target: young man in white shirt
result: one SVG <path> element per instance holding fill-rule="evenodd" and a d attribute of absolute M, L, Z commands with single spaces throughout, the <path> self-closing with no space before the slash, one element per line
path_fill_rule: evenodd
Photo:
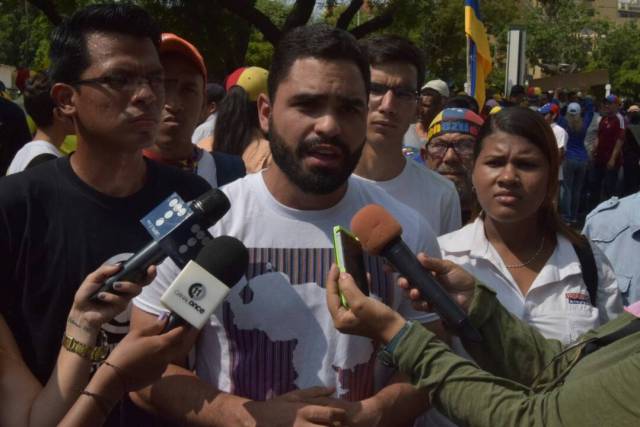
<path fill-rule="evenodd" d="M 269 96 L 260 95 L 258 102 L 260 125 L 269 136 L 274 163 L 267 169 L 229 184 L 223 189 L 231 201 L 231 210 L 211 230 L 213 235 L 230 235 L 239 238 L 249 248 L 249 267 L 245 279 L 236 284 L 200 334 L 196 350 L 196 374 L 172 364 L 159 382 L 137 395 L 137 402 L 154 407 L 161 415 L 186 423 L 226 426 L 251 425 L 335 425 L 339 422 L 361 426 L 406 424 L 425 409 L 422 393 L 396 377 L 380 376 L 375 363 L 375 346 L 368 340 L 356 340 L 335 332 L 325 305 L 324 281 L 332 263 L 331 234 L 334 225 L 347 226 L 355 213 L 370 202 L 384 205 L 404 226 L 404 237 L 413 250 L 439 251 L 429 225 L 415 211 L 401 207 L 381 190 L 349 177 L 357 163 L 365 141 L 369 67 L 354 38 L 345 31 L 321 25 L 299 27 L 286 34 L 277 47 L 269 75 Z M 158 300 L 180 270 L 168 260 L 159 267 L 158 279 L 136 300 L 133 313 L 135 329 L 154 321 L 159 312 L 165 311 Z M 371 293 L 423 323 L 432 319 L 412 310 L 393 284 L 393 277 L 385 273 L 379 260 L 366 257 L 368 269 L 372 274 Z"/>
<path fill-rule="evenodd" d="M 418 105 L 418 89 L 424 78 L 424 63 L 419 50 L 408 40 L 395 36 L 378 36 L 365 40 L 361 45 L 367 50 L 371 69 L 371 90 L 367 123 L 367 142 L 364 147 L 361 159 L 354 173 L 356 177 L 382 189 L 399 201 L 419 212 L 429 223 L 438 236 L 460 228 L 461 223 L 459 201 L 454 187 L 449 181 L 415 162 L 408 161 L 403 154 L 403 138 L 410 124 L 415 118 Z"/>
<path fill-rule="evenodd" d="M 217 159 L 212 154 L 194 145 L 191 141 L 191 137 L 206 106 L 206 94 L 207 70 L 203 59 L 197 48 L 186 40 L 172 33 L 163 33 L 160 48 L 160 57 L 165 73 L 165 99 L 158 133 L 155 144 L 144 151 L 145 156 L 161 163 L 172 165 L 195 173 L 203 178 L 213 187 L 220 186 L 234 179 L 244 175 L 244 167 L 241 159 L 236 156 L 225 155 L 223 161 L 237 163 L 239 171 L 234 177 L 221 176 Z"/>
<path fill-rule="evenodd" d="M 62 157 L 63 153 L 58 149 L 62 144 L 67 133 L 64 119 L 56 108 L 50 95 L 51 81 L 46 73 L 39 73 L 27 80 L 24 95 L 25 109 L 37 127 L 33 140 L 25 145 L 17 152 L 7 170 L 7 175 L 17 173 L 46 161 Z"/>

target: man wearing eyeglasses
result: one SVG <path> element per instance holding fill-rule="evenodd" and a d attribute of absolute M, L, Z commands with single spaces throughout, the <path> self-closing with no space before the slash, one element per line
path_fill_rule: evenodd
<path fill-rule="evenodd" d="M 419 98 L 418 89 L 424 79 L 425 67 L 420 51 L 408 40 L 395 36 L 378 36 L 365 40 L 362 44 L 368 53 L 371 70 L 371 89 L 367 122 L 367 140 L 354 175 L 358 178 L 384 190 L 397 200 L 419 212 L 427 221 L 437 236 L 460 228 L 460 206 L 455 189 L 450 182 L 416 162 L 407 160 L 402 151 L 404 136 L 409 126 L 416 117 Z"/>
<path fill-rule="evenodd" d="M 12 330 L 27 365 L 43 384 L 51 374 L 67 322 L 89 327 L 79 319 L 67 319 L 74 295 L 83 278 L 103 263 L 113 264 L 126 259 L 149 241 L 150 237 L 140 222 L 141 218 L 175 191 L 185 200 L 193 199 L 211 187 L 200 177 L 144 159 L 142 149 L 154 143 L 164 96 L 164 72 L 158 56 L 160 33 L 158 26 L 144 10 L 136 6 L 118 3 L 106 5 L 94 5 L 78 11 L 54 30 L 50 49 L 51 62 L 52 98 L 61 114 L 73 125 L 77 140 L 77 151 L 70 156 L 48 161 L 26 171 L 0 179 L 0 310 Z M 128 332 L 129 314 L 124 313 L 102 327 L 111 345 L 115 344 Z M 97 343 L 81 343 L 91 348 Z"/>
<path fill-rule="evenodd" d="M 483 119 L 471 110 L 459 108 L 448 108 L 439 113 L 429 127 L 427 135 L 427 143 L 421 150 L 421 156 L 429 168 L 452 181 L 457 189 L 460 200 L 463 224 L 469 221 L 471 214 L 473 197 L 472 196 L 471 173 L 473 165 L 473 153 L 477 134 L 483 123 Z"/>

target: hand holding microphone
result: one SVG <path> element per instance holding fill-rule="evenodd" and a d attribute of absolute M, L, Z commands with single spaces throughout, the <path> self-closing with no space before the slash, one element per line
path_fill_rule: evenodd
<path fill-rule="evenodd" d="M 449 295 L 435 279 L 431 273 L 418 260 L 401 238 L 402 229 L 399 223 L 381 206 L 372 204 L 366 206 L 356 213 L 351 222 L 351 229 L 361 242 L 363 248 L 371 255 L 382 255 L 406 278 L 411 287 L 416 288 L 420 294 L 441 317 L 448 326 L 453 328 L 466 339 L 477 342 L 482 341 L 482 336 L 471 324 L 465 312 Z M 460 278 L 471 276 L 459 274 Z"/>
<path fill-rule="evenodd" d="M 108 278 L 99 289 L 91 297 L 92 301 L 99 302 L 98 293 L 105 292 L 118 294 L 118 290 L 113 287 L 116 282 L 126 281 L 137 282 L 143 280 L 149 267 L 162 261 L 168 254 L 161 241 L 154 239 L 123 263 L 122 267 L 118 273 Z M 218 189 L 212 189 L 190 202 L 189 207 L 194 213 L 189 216 L 183 216 L 181 222 L 167 235 L 162 237 L 165 243 L 174 239 L 173 234 L 178 230 L 182 231 L 185 225 L 196 225 L 200 229 L 204 230 L 217 222 L 230 209 L 230 202 L 224 193 Z M 179 215 L 173 215 L 174 221 Z M 181 242 L 172 242 L 174 246 Z"/>
<path fill-rule="evenodd" d="M 186 322 L 199 330 L 203 327 L 213 312 L 228 294 L 231 287 L 236 284 L 247 270 L 249 257 L 246 247 L 237 239 L 227 236 L 220 236 L 205 244 L 194 261 L 189 261 L 162 296 L 161 301 L 172 313 L 165 329 L 169 330 Z"/>

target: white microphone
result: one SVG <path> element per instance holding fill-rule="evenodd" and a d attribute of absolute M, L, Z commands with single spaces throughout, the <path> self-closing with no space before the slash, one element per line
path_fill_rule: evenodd
<path fill-rule="evenodd" d="M 221 236 L 214 239 L 204 245 L 195 260 L 189 261 L 162 296 L 161 303 L 172 312 L 164 331 L 169 330 L 185 322 L 199 330 L 205 325 L 213 312 L 226 297 L 231 287 L 237 283 L 246 271 L 248 266 L 248 252 L 245 246 L 239 240 L 229 236 Z"/>

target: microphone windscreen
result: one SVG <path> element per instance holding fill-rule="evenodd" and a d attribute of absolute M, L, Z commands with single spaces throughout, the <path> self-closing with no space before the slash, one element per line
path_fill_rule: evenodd
<path fill-rule="evenodd" d="M 235 285 L 246 272 L 249 260 L 249 254 L 244 244 L 237 239 L 229 236 L 220 236 L 206 243 L 197 256 L 195 262 L 229 287 Z"/>
<path fill-rule="evenodd" d="M 402 227 L 392 215 L 381 206 L 374 204 L 369 204 L 358 211 L 351 220 L 351 230 L 358 238 L 364 250 L 371 255 L 377 255 L 394 239 L 401 236 L 402 232 Z"/>
<path fill-rule="evenodd" d="M 207 218 L 211 225 L 215 223 L 226 214 L 230 207 L 230 203 L 226 195 L 220 189 L 211 189 L 194 200 L 191 204 L 192 209 Z"/>

